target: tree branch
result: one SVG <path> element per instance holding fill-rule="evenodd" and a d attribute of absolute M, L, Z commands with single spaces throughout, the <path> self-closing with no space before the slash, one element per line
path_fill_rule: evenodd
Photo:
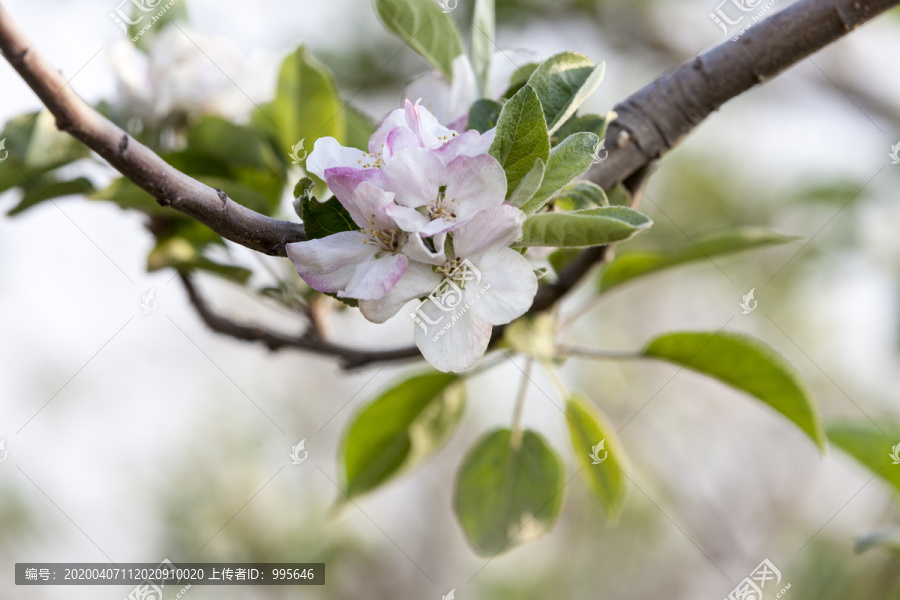
<path fill-rule="evenodd" d="M 271 255 L 285 255 L 284 244 L 305 239 L 302 225 L 272 218 L 253 211 L 231 200 L 223 191 L 211 188 L 173 168 L 147 147 L 141 144 L 96 111 L 78 96 L 59 71 L 55 69 L 39 54 L 0 3 L 0 51 L 55 117 L 58 128 L 69 133 L 101 156 L 122 174 L 155 198 L 160 205 L 174 208 L 206 225 L 223 237 L 260 252 Z"/>
<path fill-rule="evenodd" d="M 244 341 L 249 341 L 262 344 L 271 351 L 286 349 L 295 349 L 337 358 L 342 367 L 349 369 L 361 367 L 371 363 L 414 358 L 419 357 L 419 350 L 414 346 L 393 350 L 368 350 L 348 347 L 332 343 L 320 337 L 314 328 L 310 328 L 306 333 L 296 336 L 288 335 L 257 326 L 244 324 L 233 321 L 214 312 L 198 291 L 190 275 L 179 271 L 179 277 L 187 292 L 189 300 L 204 323 L 213 331 Z"/>
<path fill-rule="evenodd" d="M 652 165 L 726 101 L 769 79 L 885 11 L 900 4 L 900 0 L 801 0 L 748 29 L 737 42 L 727 41 L 660 78 L 615 106 L 618 117 L 609 127 L 609 157 L 589 171 L 588 178 L 607 190 L 623 182 L 636 191 Z M 178 171 L 88 106 L 32 47 L 0 3 L 0 51 L 54 115 L 61 130 L 68 131 L 165 206 L 170 206 L 196 219 L 228 239 L 265 254 L 284 255 L 284 243 L 304 240 L 303 226 L 263 216 L 230 200 L 221 190 L 214 190 Z M 192 287 L 188 276 L 182 276 L 190 297 L 203 320 L 214 330 L 239 338 L 263 343 L 272 349 L 293 347 L 339 358 L 346 368 L 382 361 L 418 357 L 415 346 L 389 351 L 360 351 L 305 337 L 296 338 L 232 322 L 212 313 Z M 609 258 L 609 247 L 588 248 L 561 273 L 556 283 L 540 287 L 530 312 L 540 312 L 553 306 L 597 264 Z M 493 340 L 499 339 L 504 327 L 495 327 Z"/>

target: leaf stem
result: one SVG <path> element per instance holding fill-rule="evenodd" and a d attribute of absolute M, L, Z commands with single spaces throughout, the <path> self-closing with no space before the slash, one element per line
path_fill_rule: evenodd
<path fill-rule="evenodd" d="M 559 393 L 562 400 L 564 401 L 569 398 L 570 394 L 564 383 L 562 381 L 558 374 L 557 370 L 551 362 L 547 360 L 543 360 L 542 365 Z"/>
<path fill-rule="evenodd" d="M 531 382 L 530 375 L 533 363 L 533 358 L 528 357 L 525 363 L 519 388 L 514 406 L 511 433 L 510 444 L 513 450 L 518 450 L 522 439 L 522 431 L 521 422 L 524 404 L 527 393 L 528 386 Z"/>

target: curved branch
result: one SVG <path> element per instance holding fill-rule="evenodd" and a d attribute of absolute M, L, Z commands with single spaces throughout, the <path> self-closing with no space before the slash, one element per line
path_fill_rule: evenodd
<path fill-rule="evenodd" d="M 122 174 L 155 198 L 160 205 L 174 208 L 206 225 L 223 237 L 257 251 L 271 255 L 285 255 L 284 243 L 305 240 L 303 225 L 276 219 L 260 214 L 233 201 L 221 190 L 214 189 L 178 171 L 95 110 L 77 95 L 61 74 L 31 46 L 29 41 L 0 3 L 0 51 L 55 117 L 58 128 L 69 133 L 101 156 Z"/>
<path fill-rule="evenodd" d="M 900 0 L 801 0 L 755 25 L 736 42 L 727 41 L 649 84 L 614 107 L 619 116 L 610 126 L 607 138 L 611 141 L 607 160 L 589 171 L 588 178 L 607 190 L 623 182 L 636 189 L 652 164 L 673 147 L 722 104 L 779 73 L 885 11 L 900 4 Z M 305 239 L 302 226 L 261 215 L 230 200 L 221 190 L 214 190 L 178 171 L 92 109 L 67 84 L 65 80 L 34 50 L 0 3 L 0 49 L 10 63 L 54 115 L 61 130 L 68 131 L 165 206 L 170 206 L 204 223 L 225 238 L 266 254 L 284 255 L 284 243 Z M 337 357 L 349 368 L 373 362 L 417 357 L 416 347 L 374 352 L 357 351 L 319 340 L 294 338 L 229 321 L 210 312 L 185 278 L 191 299 L 209 327 L 234 337 L 261 342 L 272 348 L 293 347 Z M 573 288 L 595 265 L 608 259 L 607 247 L 587 249 L 561 273 L 557 282 L 540 288 L 530 312 L 547 310 Z M 494 341 L 502 335 L 502 326 L 494 329 Z"/>
<path fill-rule="evenodd" d="M 611 189 L 652 160 L 660 157 L 672 148 L 702 121 L 727 101 L 768 80 L 882 13 L 900 4 L 900 0 L 801 0 L 754 25 L 736 41 L 727 41 L 686 63 L 681 67 L 659 78 L 615 106 L 618 118 L 610 124 L 607 135 L 609 152 L 607 160 L 589 170 L 588 177 L 604 189 Z"/>
<path fill-rule="evenodd" d="M 372 363 L 415 358 L 419 356 L 419 351 L 415 346 L 394 350 L 367 350 L 338 345 L 321 338 L 312 327 L 303 335 L 293 336 L 257 326 L 239 323 L 215 313 L 197 289 L 191 276 L 183 272 L 179 272 L 179 277 L 187 292 L 189 300 L 204 323 L 212 330 L 239 340 L 260 343 L 271 351 L 286 349 L 295 349 L 337 358 L 341 365 L 348 369 L 361 367 Z"/>

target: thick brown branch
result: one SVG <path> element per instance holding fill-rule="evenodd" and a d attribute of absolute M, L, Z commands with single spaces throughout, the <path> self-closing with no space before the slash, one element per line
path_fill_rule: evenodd
<path fill-rule="evenodd" d="M 610 152 L 607 160 L 590 171 L 589 178 L 605 189 L 612 188 L 653 159 L 659 158 L 693 130 L 698 124 L 730 99 L 771 78 L 882 13 L 900 4 L 900 0 L 801 0 L 752 26 L 736 41 L 729 40 L 656 80 L 618 104 L 614 110 L 620 115 L 610 126 L 607 137 Z"/>
<path fill-rule="evenodd" d="M 37 52 L 0 3 L 0 50 L 13 67 L 38 96 L 55 117 L 59 129 L 69 133 L 101 156 L 126 177 L 153 196 L 163 206 L 170 206 L 203 223 L 224 237 L 254 250 L 271 255 L 284 255 L 284 243 L 305 239 L 302 225 L 279 220 L 255 212 L 233 201 L 222 193 L 178 171 L 96 111 L 78 96 L 62 75 Z"/>
<path fill-rule="evenodd" d="M 314 333 L 292 336 L 257 326 L 238 323 L 214 312 L 196 288 L 190 275 L 182 272 L 179 276 L 187 292 L 189 299 L 203 322 L 213 331 L 244 341 L 249 341 L 262 344 L 272 351 L 287 349 L 295 349 L 337 358 L 343 368 L 358 368 L 371 363 L 414 358 L 419 357 L 419 351 L 415 346 L 394 350 L 368 350 L 337 345 L 321 338 Z"/>

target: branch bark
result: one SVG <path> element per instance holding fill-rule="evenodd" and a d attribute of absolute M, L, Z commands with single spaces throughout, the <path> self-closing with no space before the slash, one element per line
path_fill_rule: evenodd
<path fill-rule="evenodd" d="M 636 189 L 652 165 L 725 102 L 774 76 L 889 9 L 900 4 L 900 0 L 801 0 L 751 27 L 738 41 L 723 43 L 652 82 L 617 105 L 618 118 L 608 128 L 609 158 L 589 171 L 588 178 L 607 190 L 623 182 Z M 56 118 L 58 128 L 73 135 L 165 206 L 170 206 L 196 219 L 228 239 L 265 254 L 284 255 L 284 244 L 305 239 L 302 226 L 261 215 L 230 200 L 222 190 L 214 190 L 178 171 L 92 109 L 31 45 L 0 3 L 0 51 Z M 183 278 L 191 300 L 209 327 L 237 338 L 260 342 L 273 349 L 293 347 L 339 358 L 347 368 L 379 361 L 413 358 L 419 354 L 414 346 L 391 351 L 358 351 L 319 340 L 304 340 L 235 323 L 213 314 L 187 279 Z M 530 312 L 539 312 L 552 307 L 594 267 L 610 255 L 607 247 L 587 249 L 559 275 L 557 283 L 540 287 Z M 502 326 L 494 329 L 494 341 L 502 334 Z"/>
<path fill-rule="evenodd" d="M 69 133 L 101 156 L 122 174 L 155 198 L 160 205 L 174 208 L 206 225 L 223 237 L 260 252 L 271 255 L 285 255 L 284 244 L 305 239 L 302 225 L 272 218 L 253 211 L 231 200 L 224 191 L 211 188 L 173 168 L 147 147 L 138 142 L 83 101 L 57 70 L 33 48 L 27 38 L 0 3 L 0 49 L 4 56 L 55 117 L 58 128 Z"/>

